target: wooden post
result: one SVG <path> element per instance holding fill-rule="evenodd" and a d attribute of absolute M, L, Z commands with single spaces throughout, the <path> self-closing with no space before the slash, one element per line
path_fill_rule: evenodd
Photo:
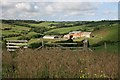
<path fill-rule="evenodd" d="M 107 46 L 106 48 L 106 42 L 104 42 L 105 48 L 106 50 Z"/>
<path fill-rule="evenodd" d="M 44 41 L 42 37 L 42 45 L 44 48 Z"/>
<path fill-rule="evenodd" d="M 88 44 L 87 46 L 88 40 L 85 38 L 83 42 L 83 48 L 86 52 L 88 46 Z"/>
<path fill-rule="evenodd" d="M 9 46 L 9 41 L 6 42 L 8 43 L 7 46 Z M 9 50 L 9 47 L 7 47 L 7 50 Z"/>

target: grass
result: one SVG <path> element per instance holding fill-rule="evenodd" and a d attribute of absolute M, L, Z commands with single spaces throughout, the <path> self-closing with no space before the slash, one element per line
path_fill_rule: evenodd
<path fill-rule="evenodd" d="M 96 47 L 91 48 L 96 52 L 100 52 L 105 51 L 114 53 L 118 54 L 119 52 L 118 51 L 118 47 L 120 47 L 120 45 L 117 45 L 120 43 L 115 43 L 111 44 L 106 44 L 106 48 L 105 50 L 105 45 L 103 45 Z"/>
<path fill-rule="evenodd" d="M 51 28 L 55 28 L 57 26 L 54 26 L 50 27 L 50 24 L 59 24 L 55 22 L 41 22 L 43 23 L 35 24 L 28 24 L 31 26 L 38 27 L 42 27 Z"/>
<path fill-rule="evenodd" d="M 2 35 L 5 36 L 15 35 L 19 35 L 20 33 L 15 32 L 11 31 L 2 31 Z"/>
<path fill-rule="evenodd" d="M 97 30 L 92 33 L 92 36 L 95 36 L 89 39 L 90 40 L 90 44 L 94 44 L 99 42 L 102 41 L 108 41 L 106 40 L 114 41 L 118 41 L 118 27 L 117 26 L 113 27 L 101 27 L 100 30 Z"/>
<path fill-rule="evenodd" d="M 62 50 L 58 48 L 52 48 L 54 49 L 47 48 L 43 48 L 43 49 L 36 51 L 30 49 L 19 51 L 15 53 L 10 53 L 6 51 L 3 51 L 2 58 L 3 56 L 3 72 L 2 77 L 5 78 L 114 78 L 112 79 L 119 77 L 117 76 L 118 68 L 118 57 L 116 54 L 112 54 L 107 52 L 94 53 L 90 52 L 77 51 L 73 51 L 68 49 L 66 50 Z M 13 67 L 14 65 L 14 69 Z"/>
<path fill-rule="evenodd" d="M 30 32 L 24 36 L 32 37 L 34 35 L 39 34 L 35 32 Z"/>
<path fill-rule="evenodd" d="M 28 31 L 32 28 L 30 28 L 22 26 L 16 26 L 10 30 L 14 32 L 19 32 L 19 33 L 27 31 Z"/>
<path fill-rule="evenodd" d="M 0 27 L 0 29 L 10 28 L 14 27 L 12 25 L 0 23 L 0 25 L 2 25 L 2 27 Z"/>
<path fill-rule="evenodd" d="M 11 25 L 7 24 L 2 24 L 2 30 L 3 28 L 2 35 L 6 37 L 5 39 L 18 39 L 20 35 L 27 31 L 29 31 L 31 28 L 26 27 L 22 26 Z M 3 30 L 6 28 L 10 28 L 10 30 Z M 15 35 L 17 36 L 14 36 Z"/>
<path fill-rule="evenodd" d="M 37 39 L 33 39 L 29 40 L 28 44 L 37 43 L 37 42 L 41 42 L 43 41 L 39 38 L 35 38 Z"/>
<path fill-rule="evenodd" d="M 4 38 L 4 40 L 17 40 L 21 37 L 23 36 L 18 36 L 16 37 Z"/>
<path fill-rule="evenodd" d="M 72 31 L 81 30 L 87 29 L 91 31 L 94 29 L 92 28 L 88 28 L 84 26 L 75 26 L 73 27 L 61 28 L 53 29 L 49 31 L 45 32 L 46 33 L 48 34 L 53 32 L 54 33 L 64 34 L 68 33 Z"/>
<path fill-rule="evenodd" d="M 117 78 L 118 68 L 118 57 L 116 53 L 118 53 L 118 45 L 116 42 L 113 46 L 112 44 L 107 44 L 107 49 L 105 50 L 103 45 L 95 48 L 94 52 L 89 52 L 91 51 L 86 52 L 77 50 L 64 49 L 64 50 L 57 48 L 45 48 L 35 51 L 31 49 L 21 50 L 19 50 L 16 52 L 11 53 L 6 51 L 7 50 L 3 50 L 2 58 L 3 60 L 2 67 L 3 65 L 2 76 L 4 78 L 51 78 Z M 102 24 L 98 25 L 96 22 L 96 26 L 90 27 L 86 27 L 86 25 L 77 26 L 71 27 L 61 28 L 53 29 L 49 31 L 46 31 L 45 34 L 54 33 L 65 34 L 71 32 L 69 31 L 81 30 L 85 30 L 92 31 L 95 27 L 99 27 L 100 29 L 93 32 L 94 33 L 91 34 L 95 36 L 89 39 L 91 45 L 105 40 L 118 41 L 118 28 L 116 24 L 105 26 L 107 25 Z M 3 38 L 7 40 L 10 39 L 15 40 L 13 39 L 18 39 L 23 36 L 21 36 L 22 32 L 26 32 L 30 30 L 31 28 L 28 27 L 5 24 L 2 25 L 4 26 L 0 29 L 11 28 L 10 30 L 3 30 L 3 36 L 10 36 L 12 37 L 9 37 Z M 33 36 L 39 34 L 35 32 L 29 32 L 24 36 L 30 37 L 31 37 L 28 43 L 29 45 L 33 43 L 38 43 L 38 44 L 42 41 L 41 38 L 33 38 Z M 55 28 L 56 26 L 51 27 L 48 25 L 53 24 L 59 24 L 59 22 L 44 22 L 37 24 L 29 23 L 30 26 L 39 27 Z M 48 42 L 54 42 L 57 40 L 48 40 L 46 39 L 43 41 Z M 80 41 L 84 38 L 79 38 L 81 39 L 76 39 L 73 41 Z M 16 37 L 11 36 L 12 35 L 16 35 Z"/>

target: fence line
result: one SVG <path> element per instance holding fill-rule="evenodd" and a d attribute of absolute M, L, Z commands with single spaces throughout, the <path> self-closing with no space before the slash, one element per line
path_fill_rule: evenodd
<path fill-rule="evenodd" d="M 7 46 L 7 51 L 16 51 L 16 49 L 23 48 L 27 48 L 28 43 L 27 45 L 28 41 L 26 40 L 7 40 L 7 41 L 6 45 L 7 44 L 6 48 Z M 42 41 L 42 46 L 38 47 L 40 48 L 34 49 L 36 50 L 40 49 L 44 47 L 46 46 L 44 45 L 53 45 L 54 48 L 56 46 L 62 49 L 64 49 L 62 48 L 66 49 L 64 48 L 69 49 L 67 48 L 72 49 L 81 49 L 85 50 L 86 48 L 91 51 L 92 51 L 90 48 L 86 47 L 82 46 L 84 47 L 77 47 L 79 46 L 74 47 L 67 47 L 69 46 L 66 47 L 61 45 L 72 45 L 70 44 L 74 45 L 73 44 L 77 45 L 78 44 L 79 45 L 79 43 L 44 43 L 43 39 Z"/>

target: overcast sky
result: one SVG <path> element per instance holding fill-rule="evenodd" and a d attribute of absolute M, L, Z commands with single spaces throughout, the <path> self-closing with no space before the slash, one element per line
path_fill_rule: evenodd
<path fill-rule="evenodd" d="M 118 18 L 118 3 L 116 2 L 2 2 L 2 6 L 1 4 L 0 6 L 2 9 L 2 17 L 0 17 L 0 18 L 5 19 L 21 19 L 26 20 L 30 19 L 35 20 L 39 20 L 56 21 L 76 21 L 81 20 L 79 21 L 90 20 L 117 20 Z"/>

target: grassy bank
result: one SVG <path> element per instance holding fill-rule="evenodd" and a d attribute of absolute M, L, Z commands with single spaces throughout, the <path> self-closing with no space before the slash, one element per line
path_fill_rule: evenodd
<path fill-rule="evenodd" d="M 3 78 L 117 78 L 118 68 L 118 56 L 115 54 L 110 53 L 106 52 L 100 52 L 96 53 L 79 51 L 73 51 L 68 49 L 66 50 L 62 50 L 58 48 L 48 49 L 50 48 L 46 48 L 36 51 L 34 51 L 30 49 L 19 51 L 14 53 L 10 53 L 6 51 L 3 51 L 3 75 L 2 73 Z"/>

